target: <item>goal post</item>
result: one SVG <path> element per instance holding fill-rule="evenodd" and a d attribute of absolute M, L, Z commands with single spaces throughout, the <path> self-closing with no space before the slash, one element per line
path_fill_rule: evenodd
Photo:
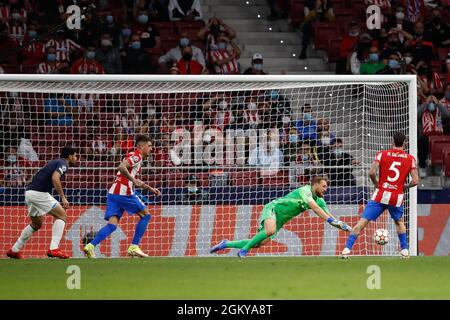
<path fill-rule="evenodd" d="M 0 78 L 0 103 L 2 115 L 2 192 L 0 196 L 0 250 L 7 252 L 28 222 L 24 197 L 25 187 L 34 173 L 50 159 L 57 158 L 61 147 L 67 144 L 75 146 L 80 154 L 79 166 L 69 169 L 62 185 L 69 199 L 68 221 L 61 245 L 75 257 L 83 256 L 81 248 L 107 222 L 103 220 L 107 191 L 112 183 L 121 157 L 133 148 L 133 142 L 138 134 L 148 134 L 154 142 L 154 152 L 143 163 L 141 180 L 161 189 L 163 196 L 155 198 L 145 192 L 137 191 L 150 210 L 152 218 L 140 247 L 151 256 L 209 256 L 209 247 L 224 238 L 231 240 L 250 238 L 257 230 L 263 205 L 307 183 L 314 174 L 325 174 L 329 179 L 329 188 L 325 197 L 331 212 L 350 225 L 355 225 L 374 188 L 367 174 L 377 151 L 390 148 L 392 133 L 399 131 L 407 135 L 406 151 L 417 158 L 417 110 L 416 77 L 412 75 L 373 75 L 363 76 L 341 75 L 218 76 L 128 75 L 30 75 L 2 74 Z M 348 234 L 333 228 L 310 212 L 305 212 L 288 222 L 269 245 L 252 251 L 257 256 L 333 256 L 341 252 Z M 394 225 L 385 212 L 381 218 L 365 230 L 353 248 L 356 255 L 396 255 L 399 247 Z M 111 238 L 97 248 L 97 255 L 103 257 L 123 257 L 133 236 L 137 217 L 124 214 L 118 229 Z M 417 256 L 417 187 L 405 192 L 405 217 L 411 254 Z M 23 251 L 28 258 L 44 256 L 51 237 L 51 219 L 47 216 L 43 228 L 33 235 Z M 391 241 L 384 246 L 376 245 L 371 236 L 376 228 L 387 228 L 391 234 Z M 234 251 L 226 250 L 219 255 L 234 256 Z"/>

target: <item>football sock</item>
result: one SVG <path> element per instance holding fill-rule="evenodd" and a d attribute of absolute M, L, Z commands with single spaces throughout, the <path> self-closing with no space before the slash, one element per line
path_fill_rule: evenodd
<path fill-rule="evenodd" d="M 94 245 L 95 246 L 105 239 L 112 233 L 116 230 L 117 226 L 113 224 L 107 224 L 101 229 L 100 229 L 95 237 L 90 243 Z"/>
<path fill-rule="evenodd" d="M 346 245 L 345 247 L 351 250 L 357 238 L 357 235 L 353 234 L 350 234 L 347 240 Z"/>
<path fill-rule="evenodd" d="M 267 234 L 265 230 L 263 230 L 259 232 L 241 249 L 248 250 L 260 243 L 267 238 Z"/>
<path fill-rule="evenodd" d="M 24 246 L 26 242 L 32 235 L 32 234 L 37 231 L 30 226 L 32 225 L 27 225 L 23 230 L 20 236 L 12 248 L 12 251 L 15 252 L 19 252 Z"/>
<path fill-rule="evenodd" d="M 60 219 L 56 219 L 53 224 L 52 229 L 52 236 L 50 246 L 50 250 L 54 250 L 58 248 L 61 239 L 63 234 L 65 225 L 65 221 L 64 221 Z"/>
<path fill-rule="evenodd" d="M 138 245 L 142 237 L 146 230 L 151 217 L 150 214 L 148 214 L 141 218 L 141 219 L 136 226 L 135 232 L 132 243 L 134 245 Z"/>
<path fill-rule="evenodd" d="M 403 234 L 398 234 L 399 242 L 400 240 L 400 245 L 402 250 L 404 249 L 408 249 L 408 247 L 406 233 L 401 233 Z"/>
<path fill-rule="evenodd" d="M 245 240 L 228 241 L 227 240 L 226 247 L 227 248 L 237 248 L 241 249 L 251 240 L 249 239 L 243 239 Z"/>

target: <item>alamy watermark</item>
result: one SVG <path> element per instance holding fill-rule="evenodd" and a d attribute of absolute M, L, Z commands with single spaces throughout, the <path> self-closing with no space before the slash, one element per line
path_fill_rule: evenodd
<path fill-rule="evenodd" d="M 381 270 L 379 266 L 377 265 L 371 265 L 367 267 L 366 273 L 371 275 L 367 278 L 366 285 L 369 290 L 371 290 L 377 289 L 377 290 L 381 289 Z"/>
<path fill-rule="evenodd" d="M 69 277 L 67 278 L 66 285 L 67 289 L 72 290 L 80 290 L 81 288 L 81 270 L 79 266 L 75 265 L 71 265 L 67 267 L 66 274 L 69 274 Z"/>

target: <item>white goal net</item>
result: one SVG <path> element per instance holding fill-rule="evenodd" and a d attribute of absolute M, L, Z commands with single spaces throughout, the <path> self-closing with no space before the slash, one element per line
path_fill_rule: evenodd
<path fill-rule="evenodd" d="M 406 151 L 416 156 L 416 101 L 414 76 L 245 76 L 68 76 L 0 75 L 1 136 L 0 249 L 4 253 L 13 245 L 23 228 L 29 223 L 24 197 L 25 187 L 35 173 L 49 160 L 58 158 L 61 147 L 69 145 L 75 146 L 81 156 L 77 166 L 69 169 L 63 180 L 63 187 L 70 204 L 65 232 L 60 247 L 75 257 L 83 257 L 82 247 L 107 222 L 103 219 L 108 189 L 114 181 L 118 165 L 125 154 L 133 148 L 135 137 L 140 134 L 150 135 L 155 147 L 150 157 L 144 161 L 140 179 L 161 190 L 162 196 L 154 197 L 144 191 L 135 189 L 153 216 L 139 247 L 151 256 L 209 256 L 209 248 L 222 239 L 234 240 L 251 238 L 256 232 L 263 205 L 307 183 L 314 174 L 326 174 L 330 180 L 325 199 L 331 212 L 349 225 L 356 223 L 374 188 L 367 173 L 377 152 L 391 147 L 391 135 L 398 130 L 408 137 Z M 348 234 L 331 227 L 312 212 L 304 212 L 287 223 L 268 245 L 252 250 L 250 255 L 332 256 L 341 253 Z M 355 244 L 353 253 L 359 255 L 395 255 L 399 249 L 395 226 L 385 212 L 381 218 L 366 229 Z M 97 247 L 97 255 L 105 257 L 124 257 L 138 220 L 136 216 L 124 214 L 117 229 L 108 240 Z M 25 257 L 44 257 L 50 243 L 52 218 L 47 216 L 43 226 L 27 243 L 24 250 Z M 416 192 L 413 188 L 406 195 L 404 220 L 408 229 L 408 238 L 412 255 L 416 254 Z M 391 234 L 391 241 L 385 246 L 377 245 L 372 237 L 376 228 L 386 228 Z M 235 255 L 234 249 L 228 249 L 219 254 L 223 256 Z"/>

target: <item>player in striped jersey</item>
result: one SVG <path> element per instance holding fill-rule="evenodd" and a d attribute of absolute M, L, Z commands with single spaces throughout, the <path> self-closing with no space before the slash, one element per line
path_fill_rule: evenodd
<path fill-rule="evenodd" d="M 137 137 L 135 150 L 127 154 L 119 166 L 116 178 L 108 193 L 105 218 L 109 223 L 101 229 L 93 240 L 85 246 L 83 250 L 88 258 L 95 258 L 95 246 L 105 239 L 116 230 L 118 223 L 125 210 L 130 214 L 137 214 L 141 218 L 136 227 L 134 238 L 127 252 L 129 256 L 147 257 L 148 255 L 143 252 L 138 245 L 146 229 L 151 217 L 148 209 L 139 197 L 134 193 L 133 186 L 136 186 L 148 190 L 157 196 L 161 194 L 159 190 L 148 185 L 135 177 L 140 173 L 143 158 L 148 157 L 152 150 L 152 143 L 148 136 L 141 135 Z"/>
<path fill-rule="evenodd" d="M 404 189 L 408 189 L 414 187 L 418 184 L 419 180 L 418 172 L 415 158 L 403 150 L 406 137 L 404 134 L 398 132 L 393 135 L 394 144 L 392 149 L 379 152 L 376 157 L 368 174 L 376 188 L 372 197 L 365 209 L 360 220 L 354 228 L 347 241 L 345 247 L 342 252 L 342 258 L 347 258 L 358 236 L 370 221 L 374 221 L 387 209 L 395 223 L 401 247 L 400 254 L 402 258 L 409 258 L 409 248 L 406 236 L 406 228 L 402 220 L 403 212 L 403 205 Z M 410 183 L 406 184 L 405 183 L 410 173 L 412 178 Z M 379 179 L 377 179 L 377 173 L 379 173 Z"/>

